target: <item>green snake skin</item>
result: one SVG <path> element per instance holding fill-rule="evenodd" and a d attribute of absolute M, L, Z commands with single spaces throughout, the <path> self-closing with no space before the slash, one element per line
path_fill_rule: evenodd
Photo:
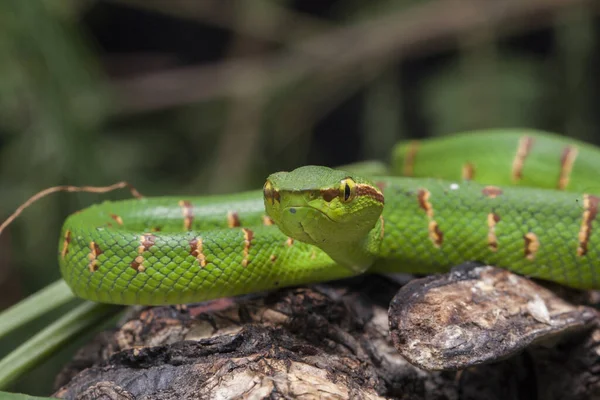
<path fill-rule="evenodd" d="M 147 305 L 187 303 L 351 276 L 364 271 L 429 273 L 442 272 L 466 260 L 476 260 L 508 269 L 524 275 L 550 280 L 577 288 L 600 288 L 599 228 L 595 220 L 599 199 L 593 193 L 600 192 L 594 178 L 600 167 L 600 150 L 586 144 L 539 132 L 519 130 L 466 134 L 442 139 L 400 144 L 394 152 L 393 172 L 416 176 L 429 175 L 448 180 L 384 176 L 373 179 L 375 186 L 352 174 L 346 174 L 357 188 L 355 198 L 343 204 L 344 188 L 334 171 L 321 167 L 297 170 L 289 174 L 301 178 L 278 186 L 277 173 L 268 179 L 276 196 L 265 200 L 270 217 L 266 215 L 262 192 L 256 191 L 232 195 L 182 198 L 164 197 L 101 203 L 74 214 L 65 221 L 59 242 L 58 257 L 63 277 L 77 296 L 98 302 Z M 326 226 L 302 227 L 310 237 L 324 235 L 318 248 L 296 232 L 284 225 L 301 214 L 282 206 L 290 201 L 315 202 L 333 222 L 342 206 L 369 200 L 368 207 L 375 207 L 382 192 L 386 202 L 380 218 L 375 216 L 364 236 L 369 243 L 346 243 L 344 238 L 355 234 L 352 230 Z M 536 189 L 517 185 L 533 185 L 562 190 Z M 354 259 L 367 260 L 359 266 L 351 265 Z"/>

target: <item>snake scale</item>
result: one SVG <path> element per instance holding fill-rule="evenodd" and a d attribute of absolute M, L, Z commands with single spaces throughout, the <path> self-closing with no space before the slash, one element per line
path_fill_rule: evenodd
<path fill-rule="evenodd" d="M 62 276 L 77 296 L 97 302 L 148 305 L 186 303 L 347 277 L 367 271 L 386 272 L 438 273 L 467 260 L 477 260 L 528 276 L 549 280 L 577 288 L 600 288 L 600 227 L 597 220 L 600 187 L 596 182 L 600 168 L 600 150 L 588 144 L 543 132 L 524 130 L 500 130 L 469 133 L 399 144 L 394 150 L 389 176 L 362 177 L 353 173 L 313 165 L 270 175 L 262 190 L 228 195 L 196 197 L 157 197 L 99 203 L 70 216 L 65 221 L 59 241 L 58 255 Z"/>

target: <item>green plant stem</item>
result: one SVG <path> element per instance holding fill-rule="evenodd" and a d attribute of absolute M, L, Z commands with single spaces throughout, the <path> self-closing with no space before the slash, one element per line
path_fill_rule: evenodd
<path fill-rule="evenodd" d="M 0 399 L 5 400 L 55 400 L 55 398 L 45 397 L 40 397 L 17 393 L 12 393 L 0 391 Z"/>
<path fill-rule="evenodd" d="M 20 302 L 4 311 L 0 313 L 0 338 L 4 337 L 8 333 L 20 327 L 42 315 L 59 307 L 76 298 L 72 293 L 65 281 L 61 279 L 51 284 Z"/>
<path fill-rule="evenodd" d="M 89 302 L 84 302 L 44 329 L 23 344 L 0 361 L 0 388 L 4 388 L 48 356 L 74 337 L 84 331 L 95 326 L 109 316 L 121 310 L 121 308 L 116 306 Z"/>

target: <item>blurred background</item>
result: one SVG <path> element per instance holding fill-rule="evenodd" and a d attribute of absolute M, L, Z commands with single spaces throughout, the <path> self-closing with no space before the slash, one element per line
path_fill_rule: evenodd
<path fill-rule="evenodd" d="M 600 113 L 595 112 L 600 101 L 600 2 L 577 0 L 144 0 L 7 0 L 0 2 L 0 216 L 2 220 L 32 194 L 52 185 L 108 185 L 125 179 L 146 195 L 223 193 L 261 187 L 267 173 L 306 164 L 337 165 L 365 159 L 388 160 L 391 146 L 399 140 L 443 135 L 465 130 L 505 127 L 528 127 L 553 131 L 595 143 L 600 143 Z M 67 214 L 103 199 L 130 197 L 127 192 L 100 195 L 63 193 L 46 198 L 26 211 L 0 238 L 0 310 L 60 277 L 55 255 L 60 227 Z M 76 343 L 26 377 L 13 389 L 33 394 L 49 393 L 56 372 L 80 343 Z M 22 333 L 0 344 L 0 357 L 22 341 Z"/>

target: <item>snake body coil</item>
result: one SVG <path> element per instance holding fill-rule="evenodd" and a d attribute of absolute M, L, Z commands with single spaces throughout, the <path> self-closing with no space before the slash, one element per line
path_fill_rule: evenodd
<path fill-rule="evenodd" d="M 492 134 L 478 133 L 397 146 L 393 165 L 396 173 L 433 178 L 375 177 L 372 182 L 351 174 L 322 167 L 304 167 L 287 174 L 275 174 L 268 178 L 264 193 L 256 191 L 233 195 L 180 198 L 164 197 L 101 203 L 70 216 L 64 224 L 58 250 L 62 275 L 77 296 L 95 301 L 124 304 L 178 304 L 345 277 L 364 271 L 442 272 L 466 260 L 474 260 L 578 288 L 600 288 L 600 227 L 596 220 L 599 200 L 596 179 L 600 166 L 600 151 L 592 146 L 537 132 L 505 131 Z M 534 185 L 553 189 L 519 187 Z"/>

